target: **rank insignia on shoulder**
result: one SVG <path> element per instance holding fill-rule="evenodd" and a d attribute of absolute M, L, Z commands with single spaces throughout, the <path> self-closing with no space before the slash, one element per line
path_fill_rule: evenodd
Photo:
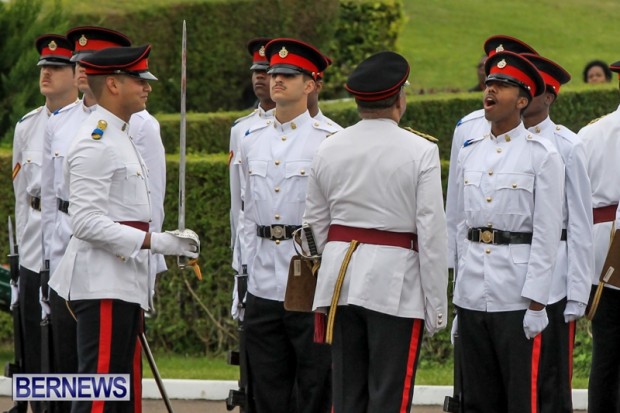
<path fill-rule="evenodd" d="M 101 139 L 107 126 L 107 122 L 104 120 L 99 120 L 97 124 L 97 128 L 93 130 L 92 134 L 91 135 L 92 139 L 97 140 Z"/>
<path fill-rule="evenodd" d="M 599 117 L 592 120 L 587 124 L 589 125 L 595 123 L 604 117 L 608 115 L 604 115 L 604 116 Z"/>
<path fill-rule="evenodd" d="M 404 129 L 417 135 L 431 142 L 436 143 L 440 140 L 430 135 L 416 130 L 410 127 L 405 126 Z"/>

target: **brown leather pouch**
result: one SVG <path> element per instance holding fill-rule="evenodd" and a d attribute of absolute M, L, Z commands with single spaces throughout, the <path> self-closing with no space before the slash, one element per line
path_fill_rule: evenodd
<path fill-rule="evenodd" d="M 312 308 L 316 286 L 317 276 L 318 270 L 313 274 L 313 267 L 315 264 L 313 260 L 303 258 L 299 255 L 295 255 L 291 259 L 289 266 L 288 280 L 285 293 L 284 308 L 289 311 L 312 312 Z"/>

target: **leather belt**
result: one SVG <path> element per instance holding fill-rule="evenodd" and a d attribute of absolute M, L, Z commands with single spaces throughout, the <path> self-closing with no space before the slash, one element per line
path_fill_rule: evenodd
<path fill-rule="evenodd" d="M 36 210 L 41 211 L 41 198 L 39 197 L 30 196 L 30 201 L 29 203 L 32 208 Z"/>
<path fill-rule="evenodd" d="M 120 224 L 132 227 L 141 230 L 145 232 L 149 232 L 149 224 L 148 222 L 136 221 L 116 221 Z"/>
<path fill-rule="evenodd" d="M 57 198 L 58 208 L 58 210 L 68 215 L 69 201 L 66 201 L 59 198 Z"/>
<path fill-rule="evenodd" d="M 257 234 L 259 237 L 266 238 L 272 240 L 287 240 L 293 238 L 293 232 L 302 227 L 298 225 L 281 225 L 276 224 L 272 225 L 257 225 Z"/>
<path fill-rule="evenodd" d="M 470 228 L 468 231 L 467 239 L 471 241 L 489 244 L 503 245 L 512 244 L 531 244 L 532 238 L 532 233 L 503 231 L 491 228 Z"/>
<path fill-rule="evenodd" d="M 593 223 L 596 224 L 607 222 L 615 221 L 616 211 L 618 206 L 617 204 L 613 204 L 608 206 L 593 208 Z"/>
<path fill-rule="evenodd" d="M 350 242 L 354 239 L 360 243 L 399 247 L 407 249 L 411 249 L 418 252 L 418 238 L 416 233 L 406 233 L 396 232 L 374 229 L 370 229 L 351 227 L 335 224 L 329 226 L 328 241 L 335 241 Z"/>
<path fill-rule="evenodd" d="M 566 241 L 567 239 L 567 231 L 566 229 L 562 229 L 560 241 Z"/>

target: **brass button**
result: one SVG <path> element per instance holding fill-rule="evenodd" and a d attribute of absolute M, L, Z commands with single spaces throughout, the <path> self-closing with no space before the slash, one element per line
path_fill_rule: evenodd
<path fill-rule="evenodd" d="M 252 170 L 251 169 L 247 172 L 250 174 L 252 174 Z"/>
<path fill-rule="evenodd" d="M 517 188 L 517 184 L 515 183 L 513 183 L 512 186 L 512 188 Z"/>
<path fill-rule="evenodd" d="M 490 203 L 491 201 L 492 203 L 492 197 L 488 197 L 487 196 L 486 201 Z"/>
<path fill-rule="evenodd" d="M 492 176 L 494 172 L 493 170 L 489 170 L 488 173 L 488 175 Z"/>
<path fill-rule="evenodd" d="M 505 136 L 505 141 L 508 142 L 512 141 L 511 140 L 511 137 L 508 135 Z"/>
<path fill-rule="evenodd" d="M 291 122 L 291 129 L 295 130 L 297 127 L 297 125 L 293 122 Z"/>
<path fill-rule="evenodd" d="M 56 151 L 54 155 L 57 156 L 59 156 L 59 152 Z"/>
<path fill-rule="evenodd" d="M 305 175 L 305 170 L 303 169 L 301 169 L 300 172 L 301 175 Z"/>
<path fill-rule="evenodd" d="M 266 123 L 268 125 L 272 124 L 271 123 L 271 120 L 267 120 Z"/>
<path fill-rule="evenodd" d="M 467 183 L 469 182 L 466 178 L 464 182 L 465 184 L 469 184 Z"/>
<path fill-rule="evenodd" d="M 287 137 L 286 136 L 282 136 L 281 139 L 282 141 L 286 141 L 287 139 Z"/>
<path fill-rule="evenodd" d="M 31 160 L 29 157 L 27 160 L 27 163 L 30 163 L 31 161 Z"/>
<path fill-rule="evenodd" d="M 535 131 L 536 133 L 540 133 L 541 131 L 540 127 L 536 126 L 538 127 L 535 127 Z"/>
<path fill-rule="evenodd" d="M 532 135 L 528 135 L 527 138 L 529 140 L 533 139 Z"/>
<path fill-rule="evenodd" d="M 281 161 L 279 160 L 275 160 L 275 164 L 276 166 L 280 165 Z"/>
<path fill-rule="evenodd" d="M 486 254 L 490 254 L 491 252 L 490 248 L 487 248 L 485 251 Z"/>
<path fill-rule="evenodd" d="M 314 126 L 316 127 L 320 126 L 320 123 L 318 122 L 314 122 Z"/>
<path fill-rule="evenodd" d="M 502 152 L 502 148 L 500 147 L 499 146 L 496 150 L 497 153 L 501 153 Z"/>
<path fill-rule="evenodd" d="M 141 173 L 139 172 L 137 172 L 137 176 L 141 176 Z"/>
<path fill-rule="evenodd" d="M 489 224 L 488 222 L 486 226 L 489 228 L 492 228 L 493 226 L 493 224 L 489 222 Z"/>
<path fill-rule="evenodd" d="M 280 218 L 280 215 L 279 214 L 275 214 L 274 218 L 277 220 L 281 219 Z"/>
<path fill-rule="evenodd" d="M 276 193 L 280 191 L 280 187 L 275 187 L 274 190 Z"/>
<path fill-rule="evenodd" d="M 280 240 L 278 239 L 279 240 L 275 240 L 275 244 L 278 245 L 280 245 Z"/>

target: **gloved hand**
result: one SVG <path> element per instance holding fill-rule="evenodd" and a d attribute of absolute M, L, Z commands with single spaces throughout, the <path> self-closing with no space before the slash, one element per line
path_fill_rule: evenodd
<path fill-rule="evenodd" d="M 455 337 L 458 336 L 458 315 L 455 315 L 452 325 L 450 338 L 452 346 L 453 345 L 455 344 Z"/>
<path fill-rule="evenodd" d="M 166 255 L 184 256 L 190 258 L 198 258 L 200 242 L 197 235 L 194 231 L 188 230 L 181 231 L 176 230 L 174 231 L 168 231 L 161 233 L 151 233 L 151 252 Z"/>
<path fill-rule="evenodd" d="M 10 285 L 11 289 L 11 300 L 10 307 L 12 311 L 13 306 L 17 304 L 19 295 L 19 289 L 18 284 L 13 284 L 12 281 Z"/>
<path fill-rule="evenodd" d="M 51 309 L 49 303 L 47 299 L 43 300 L 43 294 L 41 286 L 39 289 L 39 300 L 41 307 L 41 319 L 43 320 L 47 318 L 51 313 Z"/>
<path fill-rule="evenodd" d="M 531 339 L 533 338 L 544 330 L 548 324 L 548 319 L 546 309 L 543 308 L 542 310 L 538 311 L 527 309 L 523 320 L 523 326 L 526 338 Z"/>
<path fill-rule="evenodd" d="M 586 305 L 587 304 L 572 300 L 568 300 L 564 312 L 564 318 L 566 323 L 577 320 L 585 315 Z"/>
<path fill-rule="evenodd" d="M 243 304 L 240 305 L 239 299 L 238 284 L 238 274 L 235 274 L 235 278 L 232 296 L 233 302 L 232 300 L 231 315 L 234 320 L 243 321 L 244 317 L 245 307 Z M 243 297 L 243 303 L 245 303 L 245 297 Z"/>

